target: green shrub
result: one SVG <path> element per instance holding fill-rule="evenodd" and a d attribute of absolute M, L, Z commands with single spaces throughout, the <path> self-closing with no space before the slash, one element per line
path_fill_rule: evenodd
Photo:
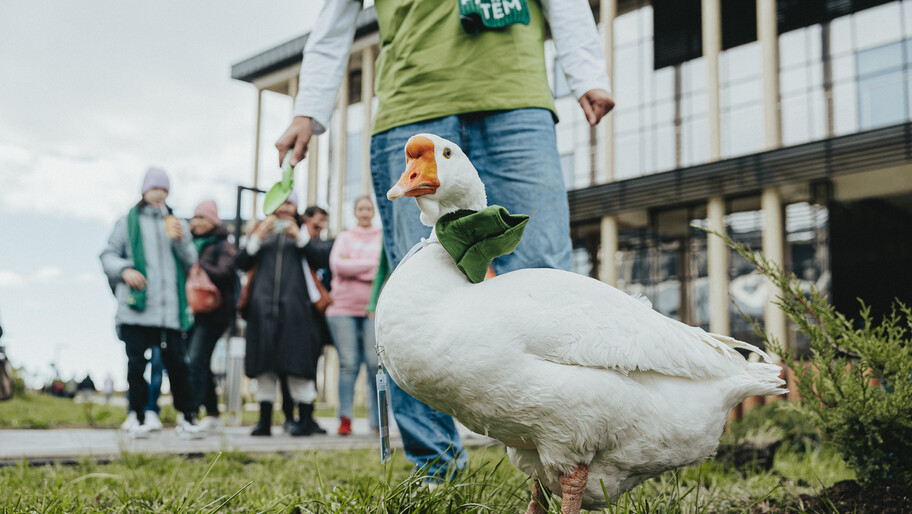
<path fill-rule="evenodd" d="M 802 397 L 798 405 L 820 429 L 822 434 L 842 455 L 862 483 L 881 480 L 906 482 L 912 479 L 912 392 L 912 309 L 896 300 L 891 313 L 878 323 L 870 317 L 870 309 L 861 300 L 860 324 L 840 313 L 816 290 L 804 292 L 794 274 L 787 274 L 763 256 L 723 236 L 727 244 L 755 266 L 778 290 L 776 304 L 810 341 L 810 356 L 804 359 L 797 358 L 792 349 L 762 331 L 755 322 L 755 328 L 766 341 L 768 349 L 781 357 L 797 377 L 797 388 Z"/>

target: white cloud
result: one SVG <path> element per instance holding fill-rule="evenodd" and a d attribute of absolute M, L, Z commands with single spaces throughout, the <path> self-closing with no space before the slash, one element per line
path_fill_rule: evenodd
<path fill-rule="evenodd" d="M 56 279 L 63 275 L 63 270 L 58 267 L 47 267 L 39 269 L 35 273 L 35 278 L 40 281 L 45 282 L 51 281 Z"/>
<path fill-rule="evenodd" d="M 19 275 L 11 271 L 5 270 L 0 270 L 0 288 L 14 288 L 19 287 L 25 285 L 26 281 Z"/>
<path fill-rule="evenodd" d="M 72 276 L 71 280 L 76 283 L 86 283 L 99 281 L 104 280 L 104 276 L 99 273 L 82 272 L 76 274 Z"/>

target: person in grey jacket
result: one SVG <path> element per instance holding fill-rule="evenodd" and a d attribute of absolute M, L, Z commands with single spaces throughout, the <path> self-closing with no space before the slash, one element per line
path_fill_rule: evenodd
<path fill-rule="evenodd" d="M 144 408 L 147 404 L 148 384 L 143 376 L 147 361 L 144 351 L 153 346 L 160 346 L 164 364 L 169 376 L 175 408 L 184 415 L 178 417 L 178 433 L 191 436 L 203 435 L 195 420 L 196 414 L 190 392 L 189 373 L 186 358 L 186 339 L 193 322 L 192 315 L 186 304 L 185 281 L 187 271 L 197 259 L 197 251 L 186 223 L 176 218 L 165 203 L 170 187 L 169 179 L 163 170 L 151 167 L 145 175 L 142 187 L 142 200 L 117 222 L 99 259 L 117 300 L 116 324 L 119 337 L 124 343 L 128 361 L 128 391 L 131 411 L 125 426 L 135 437 L 143 437 L 152 429 L 145 422 Z"/>

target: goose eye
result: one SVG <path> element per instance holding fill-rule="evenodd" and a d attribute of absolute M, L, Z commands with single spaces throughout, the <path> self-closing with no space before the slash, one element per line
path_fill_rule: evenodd
<path fill-rule="evenodd" d="M 448 148 L 444 148 L 443 152 L 443 156 L 448 159 L 450 158 L 452 153 L 451 149 L 447 147 Z"/>

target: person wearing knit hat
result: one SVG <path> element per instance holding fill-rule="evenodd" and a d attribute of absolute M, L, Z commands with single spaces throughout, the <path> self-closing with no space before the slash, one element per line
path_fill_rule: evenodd
<path fill-rule="evenodd" d="M 187 273 L 199 257 L 187 223 L 175 217 L 165 202 L 169 194 L 170 184 L 167 174 L 159 168 L 149 168 L 142 181 L 142 199 L 117 221 L 100 256 L 102 266 L 118 304 L 115 320 L 118 336 L 123 341 L 127 360 L 129 412 L 121 428 L 134 437 L 148 437 L 150 431 L 162 429 L 154 399 L 159 388 L 151 389 L 144 376 L 148 362 L 146 350 L 159 351 L 163 365 L 168 372 L 175 409 L 179 411 L 177 431 L 180 436 L 199 437 L 205 435 L 196 422 L 190 387 L 190 375 L 186 360 L 186 336 L 193 326 L 193 317 L 187 303 L 186 292 Z"/>
<path fill-rule="evenodd" d="M 170 181 L 165 171 L 159 168 L 150 167 L 145 174 L 142 185 L 142 194 L 146 194 L 149 190 L 157 188 L 166 191 L 170 191 Z"/>
<path fill-rule="evenodd" d="M 196 207 L 194 214 L 194 218 L 198 217 L 210 221 L 215 228 L 221 225 L 221 220 L 218 215 L 217 207 L 215 201 L 211 200 L 205 200 Z M 191 225 L 191 231 L 194 229 Z"/>
<path fill-rule="evenodd" d="M 198 413 L 200 406 L 205 407 L 206 415 L 200 420 L 200 426 L 207 431 L 219 430 L 223 426 L 220 420 L 215 383 L 210 364 L 213 351 L 217 341 L 235 319 L 235 304 L 236 270 L 234 264 L 236 252 L 234 246 L 228 242 L 228 232 L 221 224 L 216 203 L 212 200 L 205 200 L 198 205 L 190 222 L 190 230 L 199 255 L 199 265 L 219 291 L 221 303 L 194 312 L 195 325 L 188 346 L 191 397 L 194 412 Z"/>

